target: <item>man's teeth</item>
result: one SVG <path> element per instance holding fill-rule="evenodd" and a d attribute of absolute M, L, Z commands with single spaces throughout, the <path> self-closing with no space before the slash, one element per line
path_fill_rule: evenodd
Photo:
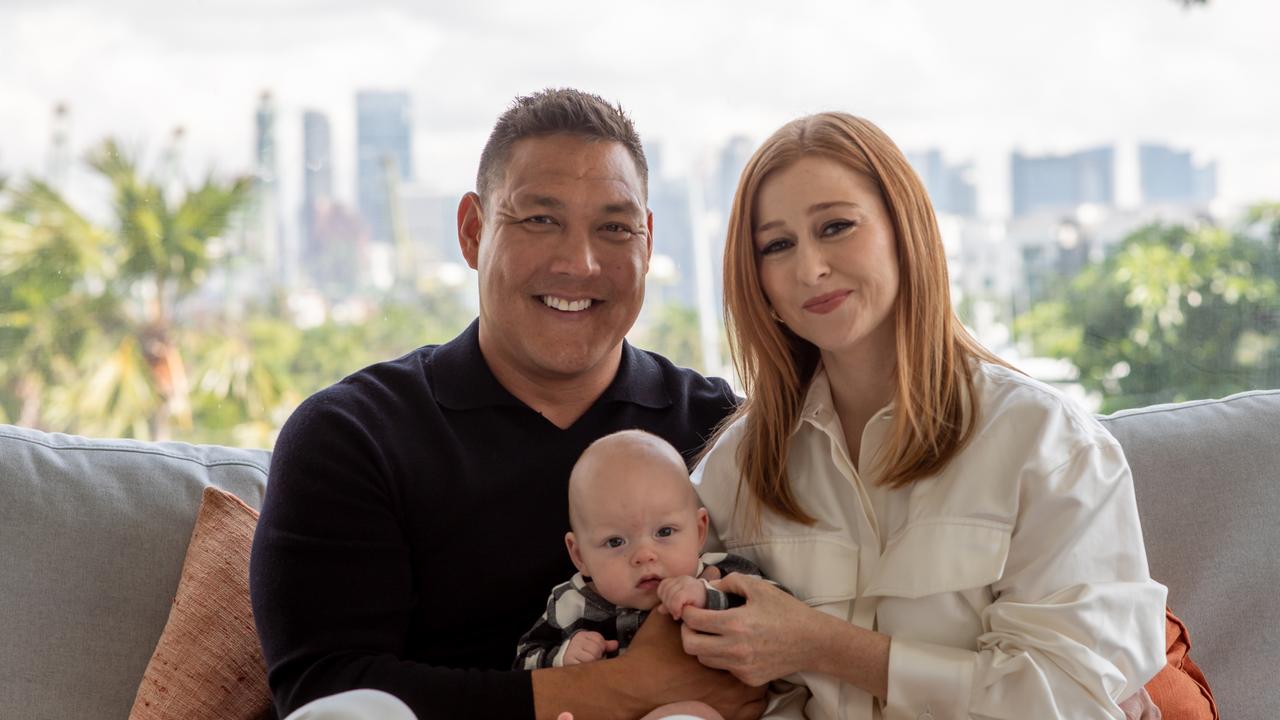
<path fill-rule="evenodd" d="M 577 312 L 585 310 L 589 308 L 593 301 L 590 299 L 570 300 L 548 296 L 542 296 L 541 299 L 544 304 L 559 311 L 568 312 Z"/>

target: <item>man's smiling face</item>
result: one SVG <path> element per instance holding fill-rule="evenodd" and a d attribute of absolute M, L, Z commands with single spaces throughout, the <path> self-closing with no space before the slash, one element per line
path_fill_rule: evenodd
<path fill-rule="evenodd" d="M 502 177 L 497 179 L 483 203 L 483 224 L 477 244 L 463 247 L 467 260 L 479 275 L 481 345 L 489 362 L 529 377 L 564 380 L 584 375 L 612 361 L 641 308 L 652 243 L 645 189 L 633 158 L 622 144 L 606 141 L 590 141 L 570 134 L 521 139 L 511 147 Z"/>

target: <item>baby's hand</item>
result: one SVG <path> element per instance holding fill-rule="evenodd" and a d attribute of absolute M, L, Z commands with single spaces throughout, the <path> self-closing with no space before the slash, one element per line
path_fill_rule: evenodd
<path fill-rule="evenodd" d="M 684 607 L 691 605 L 698 608 L 704 608 L 706 604 L 706 587 L 700 579 L 689 576 L 680 576 L 663 579 L 658 588 L 657 592 L 665 610 L 676 620 L 680 619 Z"/>
<path fill-rule="evenodd" d="M 600 633 L 592 631 L 579 631 L 571 637 L 562 659 L 562 665 L 568 666 L 600 660 L 606 653 L 616 651 L 618 647 L 618 640 L 606 640 Z"/>

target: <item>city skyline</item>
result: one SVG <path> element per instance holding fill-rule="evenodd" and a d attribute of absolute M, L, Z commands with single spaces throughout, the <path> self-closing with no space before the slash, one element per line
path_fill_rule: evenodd
<path fill-rule="evenodd" d="M 254 112 L 255 189 L 238 231 L 261 264 L 262 280 L 255 285 L 318 290 L 332 301 L 370 287 L 406 286 L 427 278 L 455 277 L 460 271 L 452 229 L 455 197 L 415 184 L 410 148 L 416 142 L 410 100 L 403 90 L 358 91 L 353 98 L 358 118 L 355 184 L 361 191 L 357 207 L 346 206 L 333 194 L 332 137 L 326 112 L 303 110 L 299 127 L 304 151 L 297 168 L 281 170 L 277 156 L 277 120 L 272 93 L 263 90 Z M 1178 221 L 1208 213 L 1216 191 L 1216 162 L 1195 163 L 1189 150 L 1145 142 L 1137 146 L 1142 205 L 1122 212 L 1115 193 L 1115 148 L 1108 144 L 1063 154 L 1010 153 L 1013 216 L 993 224 L 977 212 L 971 162 L 957 161 L 935 148 L 906 154 L 932 198 L 953 265 L 953 281 L 967 292 L 1019 285 L 991 273 L 1019 272 L 1008 263 L 1008 253 L 1039 246 L 1040 260 L 1022 259 L 1033 287 L 1045 273 L 1077 268 L 1092 254 L 1137 226 L 1158 219 Z M 650 204 L 655 214 L 655 273 L 650 279 L 661 302 L 675 301 L 687 307 L 713 307 L 722 287 L 713 266 L 723 247 L 724 222 L 739 174 L 754 146 L 749 138 L 737 134 L 722 142 L 713 167 L 694 178 L 665 173 L 665 149 L 659 140 L 645 143 L 650 165 Z M 293 171 L 302 179 L 303 195 L 296 210 L 282 207 L 278 181 Z M 64 129 L 58 124 L 48 149 L 50 168 L 65 160 Z M 1089 246 L 1060 247 L 1063 233 L 1097 238 Z M 999 251 L 974 251 L 974 246 L 989 246 L 1011 232 L 1015 247 Z M 179 131 L 162 157 L 171 162 L 183 135 Z M 65 123 L 68 109 L 59 104 L 54 119 Z M 714 331 L 708 316 L 704 333 L 711 344 Z"/>
<path fill-rule="evenodd" d="M 1274 128 L 1280 97 L 1253 79 L 1280 65 L 1280 53 L 1266 28 L 1280 24 L 1280 10 L 1260 2 L 1215 2 L 1189 10 L 1167 0 L 1118 5 L 1094 0 L 1032 10 L 1013 2 L 982 3 L 981 9 L 932 1 L 896 4 L 800 2 L 786 17 L 774 17 L 764 4 L 654 2 L 644 14 L 575 13 L 569 3 L 555 2 L 537 13 L 514 2 L 464 10 L 382 2 L 356 11 L 333 3 L 246 3 L 234 0 L 181 9 L 134 0 L 104 8 L 66 1 L 7 3 L 0 11 L 0 41 L 18 60 L 0 68 L 0 172 L 19 176 L 43 171 L 55 103 L 69 104 L 68 140 L 74 156 L 109 134 L 155 157 L 174 126 L 185 127 L 184 170 L 195 178 L 212 166 L 225 174 L 246 170 L 252 129 L 248 114 L 259 91 L 270 88 L 277 102 L 281 168 L 296 168 L 303 149 L 297 128 L 305 109 L 324 111 L 332 121 L 334 194 L 352 206 L 356 134 L 352 98 L 361 89 L 406 89 L 415 108 L 413 161 L 422 184 L 439 193 L 469 189 L 480 148 L 494 118 L 516 94 L 551 85 L 576 85 L 624 103 L 648 142 L 662 143 L 672 174 L 694 176 L 712 171 L 724 139 L 738 134 L 756 142 L 790 116 L 833 107 L 857 112 L 880 124 L 906 151 L 941 148 L 949 159 L 972 164 L 983 216 L 1009 215 L 1009 153 L 1061 153 L 1104 144 L 1117 146 L 1117 203 L 1138 201 L 1136 146 L 1146 140 L 1195 151 L 1197 160 L 1216 159 L 1222 197 L 1233 204 L 1274 197 L 1280 187 L 1280 138 Z M 288 213 L 301 204 L 301 179 L 285 169 L 281 188 Z M 841 37 L 859 42 L 816 42 L 813 27 L 849 28 Z"/>

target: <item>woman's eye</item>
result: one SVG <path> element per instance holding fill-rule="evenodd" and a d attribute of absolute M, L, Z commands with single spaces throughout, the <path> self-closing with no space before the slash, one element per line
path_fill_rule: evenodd
<path fill-rule="evenodd" d="M 607 539 L 604 543 L 606 547 L 611 548 L 617 548 L 622 546 L 625 542 L 620 538 L 616 537 L 612 537 Z"/>
<path fill-rule="evenodd" d="M 661 538 L 669 537 L 675 533 L 675 529 L 671 527 L 662 527 L 657 532 L 657 536 Z"/>
<path fill-rule="evenodd" d="M 848 221 L 836 221 L 829 223 L 822 228 L 822 235 L 829 236 L 837 234 L 847 229 L 856 225 L 856 223 Z"/>
<path fill-rule="evenodd" d="M 759 251 L 761 255 L 767 255 L 782 251 L 791 247 L 793 243 L 789 240 L 780 239 L 765 243 L 763 247 Z"/>

